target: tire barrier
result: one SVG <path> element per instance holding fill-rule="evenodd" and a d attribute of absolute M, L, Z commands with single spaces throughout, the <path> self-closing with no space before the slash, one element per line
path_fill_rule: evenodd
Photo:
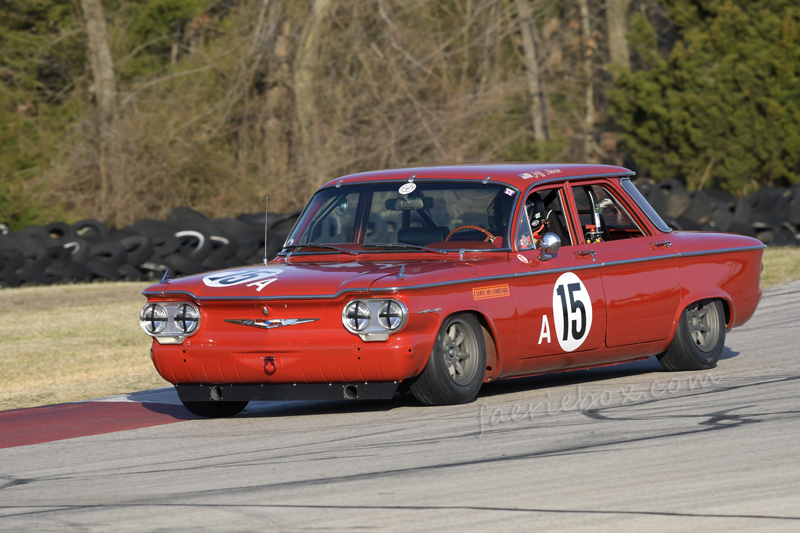
<path fill-rule="evenodd" d="M 85 219 L 70 225 L 60 222 L 27 227 L 15 233 L 4 224 L 0 224 L 0 288 L 104 280 L 128 280 L 143 281 L 160 279 L 168 268 L 174 277 L 263 262 L 264 253 L 264 213 L 242 214 L 234 218 L 209 219 L 191 208 L 179 207 L 172 210 L 166 220 L 142 219 L 127 227 L 113 231 L 97 220 Z M 689 193 L 679 180 L 671 179 L 656 182 L 640 178 L 633 182 L 664 220 L 675 230 L 732 232 L 752 236 L 771 246 L 800 246 L 800 184 L 789 188 L 765 187 L 746 197 L 739 198 L 721 190 L 701 190 Z M 266 256 L 275 258 L 301 212 L 297 211 L 287 214 L 270 213 Z"/>
<path fill-rule="evenodd" d="M 678 179 L 669 179 L 656 182 L 640 178 L 633 182 L 663 219 L 675 230 L 733 232 L 757 238 L 767 245 L 778 246 L 800 246 L 800 184 L 787 188 L 765 187 L 746 197 L 740 198 L 721 190 L 700 190 L 689 193 Z"/>
<path fill-rule="evenodd" d="M 188 208 L 175 208 L 165 220 L 143 219 L 119 230 L 111 230 L 101 222 L 93 219 L 82 220 L 71 225 L 60 222 L 28 227 L 13 233 L 5 224 L 0 224 L 0 288 L 94 281 L 136 281 L 159 280 L 168 268 L 174 277 L 263 262 L 264 253 L 264 213 L 242 214 L 235 218 L 209 219 L 200 213 Z M 275 258 L 301 212 L 297 211 L 288 214 L 270 213 L 267 235 L 267 257 Z"/>

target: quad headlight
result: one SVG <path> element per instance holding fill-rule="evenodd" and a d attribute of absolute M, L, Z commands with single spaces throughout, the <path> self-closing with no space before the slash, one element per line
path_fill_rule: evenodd
<path fill-rule="evenodd" d="M 161 344 L 182 344 L 186 337 L 196 332 L 200 322 L 201 316 L 197 307 L 191 303 L 179 302 L 165 302 L 161 303 L 147 303 L 140 313 L 140 324 L 145 333 L 155 338 Z"/>
<path fill-rule="evenodd" d="M 176 310 L 174 318 L 175 327 L 186 334 L 193 332 L 197 327 L 199 323 L 199 311 L 193 305 L 186 303 L 179 305 Z"/>
<path fill-rule="evenodd" d="M 353 300 L 345 305 L 342 315 L 342 321 L 345 328 L 350 332 L 358 335 L 365 341 L 384 341 L 388 339 L 390 334 L 399 330 L 405 325 L 407 318 L 407 310 L 403 303 L 395 300 L 376 300 Z"/>
<path fill-rule="evenodd" d="M 343 313 L 343 321 L 345 328 L 354 333 L 362 331 L 371 324 L 371 313 L 369 307 L 363 301 L 353 301 L 346 306 Z"/>
<path fill-rule="evenodd" d="M 140 313 L 140 325 L 145 332 L 150 335 L 155 335 L 161 332 L 166 328 L 168 321 L 168 315 L 166 311 L 161 305 L 155 304 L 147 304 Z"/>
<path fill-rule="evenodd" d="M 390 331 L 393 331 L 399 328 L 402 324 L 406 316 L 405 311 L 398 302 L 392 300 L 388 300 L 383 302 L 379 310 L 378 319 L 381 326 Z"/>

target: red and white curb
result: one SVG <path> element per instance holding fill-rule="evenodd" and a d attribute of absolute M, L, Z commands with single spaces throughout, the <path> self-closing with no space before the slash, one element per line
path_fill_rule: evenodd
<path fill-rule="evenodd" d="M 60 440 L 162 425 L 200 418 L 187 411 L 182 405 L 173 387 L 164 388 L 71 403 L 4 411 L 0 411 L 0 448 L 5 448 L 50 442 Z"/>

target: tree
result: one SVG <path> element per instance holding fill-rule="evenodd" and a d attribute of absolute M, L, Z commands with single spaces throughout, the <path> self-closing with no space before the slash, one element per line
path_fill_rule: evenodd
<path fill-rule="evenodd" d="M 548 139 L 546 110 L 544 103 L 544 93 L 541 79 L 539 63 L 539 55 L 536 49 L 536 41 L 533 34 L 536 30 L 535 18 L 530 0 L 516 0 L 516 6 L 519 19 L 519 24 L 528 82 L 528 86 L 531 99 L 531 113 L 535 140 L 539 145 Z"/>
<path fill-rule="evenodd" d="M 318 117 L 316 102 L 315 79 L 319 71 L 320 46 L 323 35 L 324 23 L 332 6 L 331 0 L 312 0 L 311 10 L 297 48 L 294 66 L 294 92 L 302 146 L 302 164 L 307 165 L 308 170 L 315 168 L 316 150 L 320 143 L 315 127 Z M 321 181 L 325 178 L 311 177 L 312 185 L 320 185 L 314 181 Z"/>
<path fill-rule="evenodd" d="M 113 62 L 108 42 L 105 15 L 101 0 L 80 0 L 84 17 L 89 56 L 94 83 L 94 91 L 100 116 L 101 127 L 107 127 L 110 123 L 116 108 L 116 86 Z"/>
<path fill-rule="evenodd" d="M 588 0 L 578 0 L 578 4 L 580 13 L 583 50 L 583 68 L 585 88 L 584 109 L 584 158 L 586 162 L 596 161 L 595 152 L 595 124 L 596 116 L 594 98 L 594 86 L 592 61 L 596 44 L 592 36 L 591 21 Z"/>
<path fill-rule="evenodd" d="M 61 213 L 59 207 L 42 200 L 42 192 L 50 189 L 42 176 L 70 124 L 80 115 L 80 99 L 74 95 L 80 92 L 81 79 L 86 60 L 80 33 L 80 14 L 68 0 L 6 0 L 0 4 L 0 221 L 18 229 L 26 225 L 51 221 Z"/>
<path fill-rule="evenodd" d="M 630 69 L 630 57 L 628 45 L 628 41 L 626 37 L 627 29 L 627 13 L 632 0 L 607 0 L 605 2 L 609 52 L 611 64 L 626 69 Z"/>
<path fill-rule="evenodd" d="M 623 73 L 611 94 L 611 113 L 622 130 L 625 148 L 641 168 L 656 178 L 679 177 L 692 189 L 718 185 L 742 195 L 760 185 L 800 182 L 800 9 L 790 0 L 712 0 L 700 3 L 692 0 L 669 0 L 670 17 L 676 24 L 681 38 L 666 58 L 655 51 L 655 36 L 647 21 L 641 15 L 633 20 L 635 50 L 650 67 L 633 73 Z"/>

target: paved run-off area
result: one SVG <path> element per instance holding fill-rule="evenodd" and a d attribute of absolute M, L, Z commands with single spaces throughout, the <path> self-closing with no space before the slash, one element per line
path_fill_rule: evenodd
<path fill-rule="evenodd" d="M 755 318 L 729 335 L 719 367 L 707 372 L 665 374 L 654 359 L 615 367 L 495 383 L 485 386 L 476 403 L 453 407 L 421 407 L 408 395 L 386 402 L 255 403 L 233 420 L 202 420 L 182 412 L 172 391 L 143 392 L 98 403 L 122 406 L 116 419 L 102 407 L 61 407 L 59 427 L 74 430 L 51 438 L 92 435 L 27 445 L 10 444 L 0 451 L 0 530 L 284 530 L 563 530 L 568 531 L 629 530 L 800 531 L 800 352 L 796 325 L 800 315 L 800 281 L 767 290 Z M 106 414 L 70 425 L 69 412 L 94 409 Z M 114 424 L 138 419 L 140 428 L 120 432 Z M 13 421 L 0 420 L 0 435 L 8 440 Z"/>

